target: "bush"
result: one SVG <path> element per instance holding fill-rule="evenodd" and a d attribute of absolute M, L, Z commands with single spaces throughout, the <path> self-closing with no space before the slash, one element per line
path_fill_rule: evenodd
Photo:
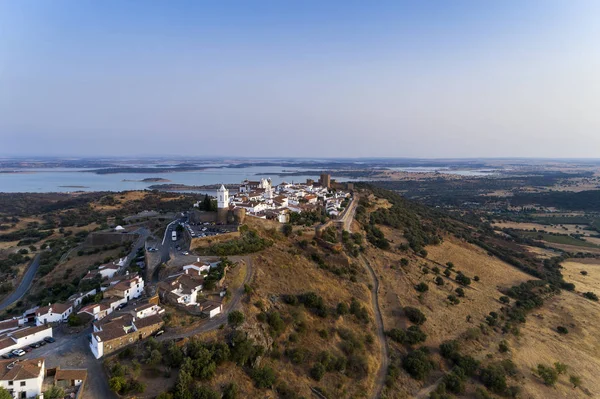
<path fill-rule="evenodd" d="M 404 307 L 404 312 L 408 319 L 413 323 L 419 325 L 421 325 L 427 320 L 425 315 L 418 309 L 413 307 Z"/>
<path fill-rule="evenodd" d="M 510 298 L 507 296 L 501 296 L 499 299 L 501 303 L 505 304 L 509 304 L 510 302 Z"/>
<path fill-rule="evenodd" d="M 336 309 L 338 315 L 345 315 L 349 313 L 349 308 L 347 304 L 343 302 L 339 302 Z"/>
<path fill-rule="evenodd" d="M 507 388 L 505 371 L 501 367 L 495 366 L 490 366 L 481 370 L 480 377 L 483 384 L 494 393 L 501 394 L 505 392 Z"/>
<path fill-rule="evenodd" d="M 446 341 L 441 344 L 440 345 L 440 352 L 441 356 L 447 359 L 451 359 L 453 360 L 457 358 L 459 356 L 460 344 L 459 342 L 455 340 L 450 340 L 452 341 Z"/>
<path fill-rule="evenodd" d="M 443 382 L 446 388 L 451 392 L 457 394 L 462 394 L 465 390 L 465 383 L 463 379 L 457 373 L 451 372 L 453 373 L 446 374 L 443 379 Z"/>
<path fill-rule="evenodd" d="M 282 231 L 285 236 L 288 237 L 293 233 L 293 228 L 291 224 L 284 224 L 282 227 Z"/>
<path fill-rule="evenodd" d="M 444 279 L 442 277 L 438 276 L 435 279 L 435 281 L 436 285 L 440 286 L 444 285 Z"/>
<path fill-rule="evenodd" d="M 559 375 L 566 373 L 568 366 L 565 364 L 559 362 L 555 362 L 554 365 L 554 367 L 556 371 Z"/>
<path fill-rule="evenodd" d="M 570 382 L 573 386 L 573 388 L 576 388 L 581 385 L 581 378 L 577 376 L 573 375 L 571 375 L 569 379 Z"/>
<path fill-rule="evenodd" d="M 235 382 L 234 382 L 227 384 L 224 389 L 222 399 L 237 399 L 238 395 L 238 388 Z"/>
<path fill-rule="evenodd" d="M 458 305 L 460 302 L 460 300 L 454 295 L 449 295 L 447 298 L 451 305 Z"/>
<path fill-rule="evenodd" d="M 597 295 L 595 293 L 591 292 L 587 292 L 583 294 L 584 297 L 593 301 L 597 301 L 599 300 Z"/>
<path fill-rule="evenodd" d="M 269 388 L 274 384 L 276 380 L 276 376 L 274 370 L 268 366 L 263 367 L 252 370 L 252 378 L 257 388 Z"/>
<path fill-rule="evenodd" d="M 507 341 L 503 340 L 499 343 L 499 352 L 501 353 L 505 353 L 509 351 L 509 347 Z"/>
<path fill-rule="evenodd" d="M 311 368 L 310 373 L 311 379 L 312 377 L 315 381 L 319 381 L 322 379 L 326 372 L 326 367 L 321 363 L 315 363 L 315 365 Z"/>
<path fill-rule="evenodd" d="M 409 260 L 406 258 L 401 258 L 400 263 L 401 266 L 405 267 L 409 265 Z"/>
<path fill-rule="evenodd" d="M 567 328 L 563 326 L 558 326 L 557 329 L 558 333 L 563 334 L 568 334 L 568 332 L 569 332 Z"/>
<path fill-rule="evenodd" d="M 446 277 L 450 277 L 451 276 L 451 272 L 450 269 L 445 269 L 444 272 L 443 272 Z"/>
<path fill-rule="evenodd" d="M 415 289 L 419 292 L 427 292 L 429 288 L 427 284 L 423 282 L 421 282 L 415 286 Z"/>
<path fill-rule="evenodd" d="M 479 282 L 480 281 L 480 277 L 476 275 L 473 277 L 473 279 L 475 282 Z"/>
<path fill-rule="evenodd" d="M 235 310 L 231 312 L 230 312 L 228 316 L 228 323 L 234 327 L 236 327 L 240 325 L 244 322 L 245 318 L 243 313 L 240 311 Z"/>
<path fill-rule="evenodd" d="M 464 286 L 467 286 L 471 284 L 471 279 L 463 274 L 464 273 L 460 272 L 456 275 L 456 278 L 455 278 L 458 283 Z"/>
<path fill-rule="evenodd" d="M 428 377 L 434 366 L 433 362 L 429 358 L 428 353 L 425 348 L 421 348 L 411 352 L 402 358 L 402 365 L 406 372 L 410 375 L 415 379 L 420 380 L 424 380 Z"/>
<path fill-rule="evenodd" d="M 464 289 L 459 287 L 455 289 L 455 292 L 458 297 L 464 297 L 465 295 Z"/>
<path fill-rule="evenodd" d="M 554 386 L 556 382 L 558 379 L 558 373 L 554 368 L 545 366 L 541 364 L 538 364 L 537 369 L 537 373 L 543 381 L 545 385 L 550 386 Z"/>

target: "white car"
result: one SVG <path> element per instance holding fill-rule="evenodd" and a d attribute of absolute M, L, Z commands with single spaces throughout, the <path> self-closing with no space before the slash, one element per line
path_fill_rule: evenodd
<path fill-rule="evenodd" d="M 26 353 L 24 350 L 20 349 L 16 349 L 11 352 L 15 355 L 15 356 L 20 357 L 24 356 Z"/>
<path fill-rule="evenodd" d="M 189 252 L 187 251 L 182 252 L 183 255 L 189 255 Z"/>

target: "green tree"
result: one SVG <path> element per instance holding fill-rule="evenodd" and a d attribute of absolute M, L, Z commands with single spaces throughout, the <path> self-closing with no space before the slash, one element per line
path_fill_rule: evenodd
<path fill-rule="evenodd" d="M 554 365 L 555 370 L 556 370 L 559 375 L 566 373 L 568 366 L 565 364 L 559 362 L 555 362 Z"/>
<path fill-rule="evenodd" d="M 509 304 L 510 302 L 510 298 L 507 296 L 501 296 L 499 299 L 501 303 L 505 304 Z"/>
<path fill-rule="evenodd" d="M 573 386 L 573 388 L 576 388 L 580 386 L 581 384 L 581 378 L 577 376 L 573 375 L 571 375 L 569 379 L 570 382 Z M 1 394 L 0 396 L 1 398 Z"/>
<path fill-rule="evenodd" d="M 231 312 L 230 312 L 228 316 L 228 323 L 234 327 L 237 327 L 243 323 L 245 319 L 244 314 L 240 311 L 235 310 Z"/>
<path fill-rule="evenodd" d="M 274 371 L 270 366 L 265 366 L 265 367 L 254 369 L 252 373 L 252 377 L 254 381 L 257 388 L 269 388 L 274 384 L 276 380 L 276 376 Z"/>
<path fill-rule="evenodd" d="M 227 384 L 224 389 L 223 391 L 223 395 L 222 399 L 237 399 L 238 395 L 238 387 L 235 382 L 230 382 L 232 383 Z"/>
<path fill-rule="evenodd" d="M 13 399 L 13 397 L 5 388 L 1 387 L 0 388 L 0 399 Z"/>
<path fill-rule="evenodd" d="M 326 368 L 322 363 L 318 362 L 314 364 L 315 365 L 311 368 L 310 373 L 311 377 L 316 381 L 320 381 L 322 379 L 326 372 Z"/>
<path fill-rule="evenodd" d="M 283 225 L 282 230 L 283 234 L 287 237 L 289 237 L 293 232 L 293 228 L 291 224 L 287 223 Z"/>
<path fill-rule="evenodd" d="M 542 379 L 545 385 L 550 386 L 554 386 L 558 379 L 558 373 L 554 368 L 545 366 L 546 365 L 538 364 L 537 369 L 537 373 Z"/>
<path fill-rule="evenodd" d="M 427 284 L 423 282 L 421 282 L 415 286 L 415 289 L 419 292 L 423 292 L 421 293 L 428 291 L 429 288 Z"/>
<path fill-rule="evenodd" d="M 116 376 L 109 379 L 109 386 L 112 391 L 115 392 L 119 393 L 120 392 L 126 387 L 127 383 L 125 377 L 120 376 Z"/>
<path fill-rule="evenodd" d="M 408 307 L 408 306 L 403 309 L 405 314 L 409 320 L 413 323 L 418 325 L 422 325 L 427 319 L 425 315 L 419 309 L 412 307 Z"/>
<path fill-rule="evenodd" d="M 47 399 L 62 399 L 66 396 L 63 388 L 53 385 L 50 389 L 45 392 L 44 393 L 44 398 Z"/>
<path fill-rule="evenodd" d="M 153 368 L 157 366 L 162 362 L 163 358 L 163 357 L 160 351 L 156 349 L 152 349 L 149 355 L 146 360 L 146 363 Z"/>
<path fill-rule="evenodd" d="M 435 279 L 435 281 L 436 285 L 440 286 L 444 285 L 444 281 L 442 277 L 438 276 Z"/>

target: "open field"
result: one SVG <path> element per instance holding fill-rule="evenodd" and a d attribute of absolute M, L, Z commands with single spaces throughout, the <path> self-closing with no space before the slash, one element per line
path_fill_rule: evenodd
<path fill-rule="evenodd" d="M 519 383 L 522 388 L 522 397 L 536 399 L 581 398 L 593 398 L 600 397 L 600 381 L 597 374 L 600 369 L 600 326 L 597 322 L 600 318 L 600 305 L 571 292 L 565 292 L 547 301 L 543 307 L 529 316 L 526 323 L 520 326 L 520 337 L 510 336 L 509 343 L 513 360 L 524 377 Z M 540 379 L 532 371 L 539 364 L 550 366 L 559 361 L 569 367 L 566 375 L 562 375 L 554 388 L 545 386 Z M 569 375 L 580 376 L 583 388 L 574 389 L 569 382 Z M 559 325 L 568 328 L 569 333 L 564 336 L 555 331 Z"/>
<path fill-rule="evenodd" d="M 574 233 L 581 234 L 589 234 L 588 231 L 583 230 L 583 226 L 574 224 L 570 224 L 558 225 L 559 224 L 551 225 L 547 225 L 535 223 L 513 222 L 499 222 L 491 224 L 495 228 L 503 229 L 505 228 L 521 230 L 534 230 L 534 229 L 538 231 L 542 230 L 549 233 L 566 234 L 570 234 Z"/>
<path fill-rule="evenodd" d="M 595 248 L 600 248 L 595 244 L 576 238 L 566 235 L 555 235 L 546 233 L 536 232 L 523 231 L 522 234 L 527 237 L 538 240 L 544 241 L 550 244 L 556 244 L 572 246 L 578 247 Z"/>
<path fill-rule="evenodd" d="M 600 260 L 596 259 L 570 259 L 561 264 L 563 268 L 562 272 L 565 280 L 575 284 L 577 292 L 586 292 L 590 291 L 600 295 Z M 582 275 L 581 271 L 587 272 L 587 275 Z"/>

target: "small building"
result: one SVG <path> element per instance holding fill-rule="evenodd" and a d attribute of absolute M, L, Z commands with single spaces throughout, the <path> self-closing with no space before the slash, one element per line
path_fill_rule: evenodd
<path fill-rule="evenodd" d="M 6 320 L 0 321 L 0 334 L 18 329 L 19 327 L 19 320 L 17 319 L 9 319 L 11 320 Z"/>
<path fill-rule="evenodd" d="M 133 309 L 133 316 L 137 319 L 141 319 L 147 317 L 164 313 L 164 309 L 162 309 L 159 305 L 151 303 L 147 303 L 137 307 Z"/>
<path fill-rule="evenodd" d="M 54 385 L 62 388 L 77 387 L 81 386 L 87 378 L 87 369 L 60 369 L 60 367 L 57 367 L 54 377 Z"/>
<path fill-rule="evenodd" d="M 45 374 L 45 358 L 38 358 L 19 361 L 11 360 L 0 360 L 0 386 L 7 390 L 14 398 L 35 398 L 42 393 L 42 386 Z"/>
<path fill-rule="evenodd" d="M 137 319 L 129 314 L 122 314 L 122 315 L 105 319 L 93 324 L 93 333 L 91 334 L 90 349 L 97 359 L 103 356 L 114 352 L 137 341 L 145 339 L 162 327 L 164 323 L 161 317 L 157 315 L 149 316 L 141 319 Z"/>
<path fill-rule="evenodd" d="M 210 318 L 212 318 L 221 313 L 222 313 L 222 303 L 208 300 L 205 300 L 198 304 L 198 310 L 199 310 L 205 314 Z"/>
<path fill-rule="evenodd" d="M 132 299 L 140 297 L 143 293 L 144 289 L 144 281 L 141 277 L 136 275 L 132 277 L 126 277 L 125 279 L 118 282 L 107 289 L 104 294 L 105 298 L 115 297 L 124 298 L 126 302 Z"/>
<path fill-rule="evenodd" d="M 189 306 L 197 304 L 197 296 L 202 290 L 204 280 L 202 276 L 185 273 L 170 277 L 158 284 L 159 295 L 162 301 Z"/>
<path fill-rule="evenodd" d="M 47 325 L 40 325 L 42 326 L 31 327 L 20 329 L 13 332 L 9 333 L 9 336 L 13 338 L 18 346 L 22 346 L 37 342 L 42 340 L 47 337 L 53 337 L 52 327 Z"/>
<path fill-rule="evenodd" d="M 209 272 L 211 267 L 210 264 L 205 263 L 200 261 L 198 257 L 198 261 L 192 264 L 183 266 L 184 275 L 185 274 L 195 274 L 199 276 L 201 276 L 204 272 L 208 273 Z"/>
<path fill-rule="evenodd" d="M 70 304 L 56 303 L 54 304 L 49 304 L 46 306 L 41 307 L 36 310 L 36 314 L 35 321 L 37 326 L 38 326 L 50 323 L 55 323 L 66 322 L 73 310 L 73 306 Z"/>
<path fill-rule="evenodd" d="M 92 316 L 94 320 L 100 320 L 112 313 L 114 309 L 107 305 L 103 303 L 98 303 L 96 304 L 91 304 L 86 306 L 79 310 L 78 314 L 86 314 Z"/>

